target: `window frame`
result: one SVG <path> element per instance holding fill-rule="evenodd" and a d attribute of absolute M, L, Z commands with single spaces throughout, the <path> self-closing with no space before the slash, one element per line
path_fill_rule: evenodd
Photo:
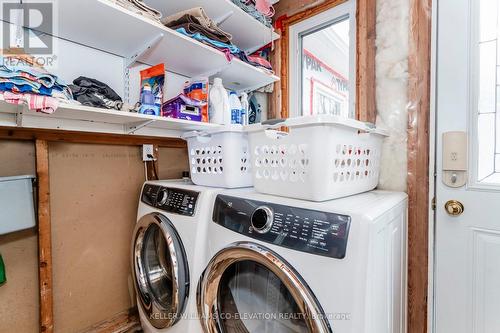
<path fill-rule="evenodd" d="M 495 162 L 496 152 L 494 151 L 494 163 L 493 168 L 494 172 L 489 176 L 483 179 L 479 179 L 479 130 L 478 126 L 479 118 L 479 68 L 480 64 L 479 47 L 480 40 L 479 36 L 480 32 L 479 26 L 480 20 L 480 5 L 478 0 L 477 2 L 471 1 L 468 20 L 469 27 L 468 46 L 468 94 L 468 137 L 468 182 L 465 189 L 476 190 L 500 191 L 500 183 L 485 182 L 487 178 L 495 174 Z M 498 119 L 495 119 L 495 136 L 500 135 L 497 125 Z M 500 117 L 500 110 L 496 110 L 495 118 Z"/>
<path fill-rule="evenodd" d="M 356 86 L 357 61 L 356 56 L 357 43 L 356 38 L 357 25 L 356 10 L 356 0 L 350 0 L 306 18 L 289 26 L 289 33 L 288 52 L 289 56 L 288 71 L 289 75 L 288 77 L 289 97 L 288 106 L 289 104 L 288 117 L 302 116 L 303 94 L 303 74 L 302 61 L 304 56 L 302 43 L 303 37 L 345 20 L 349 19 L 350 30 L 349 33 L 349 107 L 348 114 L 356 117 L 357 113 L 356 108 L 356 101 L 357 97 Z"/>
<path fill-rule="evenodd" d="M 356 90 L 355 106 L 356 118 L 362 121 L 374 123 L 377 117 L 376 104 L 375 63 L 376 45 L 375 47 L 376 31 L 376 2 L 371 0 L 356 0 L 356 74 L 355 78 Z M 289 30 L 290 26 L 346 2 L 346 0 L 326 0 L 321 3 L 298 12 L 293 12 L 293 7 L 289 10 L 293 13 L 279 16 L 275 23 L 277 29 L 281 35 L 280 41 L 277 45 L 272 60 L 275 69 L 280 75 L 280 82 L 275 83 L 275 88 L 271 98 L 272 103 L 269 112 L 269 118 L 289 118 L 289 112 L 289 51 Z"/>

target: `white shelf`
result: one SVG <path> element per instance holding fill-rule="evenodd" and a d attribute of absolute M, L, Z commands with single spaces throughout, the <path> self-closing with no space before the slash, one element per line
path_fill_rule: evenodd
<path fill-rule="evenodd" d="M 226 17 L 229 12 L 233 14 L 219 25 L 224 30 L 232 34 L 233 38 L 233 43 L 242 50 L 252 52 L 269 43 L 280 38 L 280 36 L 270 28 L 266 26 L 241 9 L 230 0 L 144 0 L 148 5 L 161 11 L 165 17 L 190 8 L 197 7 L 203 7 L 210 18 L 217 20 Z"/>
<path fill-rule="evenodd" d="M 0 126 L 27 128 L 64 130 L 119 134 L 142 135 L 160 137 L 180 137 L 182 133 L 188 131 L 214 129 L 221 125 L 169 118 L 145 115 L 134 113 L 90 107 L 76 104 L 71 104 L 61 103 L 57 110 L 52 114 L 47 114 L 28 110 L 27 106 L 23 105 L 19 106 L 0 101 Z"/>
<path fill-rule="evenodd" d="M 107 0 L 66 0 L 57 2 L 57 29 L 54 35 L 73 41 L 125 57 L 131 57 L 156 39 L 160 38 L 158 43 L 136 60 L 152 65 L 165 62 L 167 70 L 187 77 L 204 76 L 213 77 L 217 76 L 222 78 L 226 88 L 239 91 L 255 89 L 279 80 L 276 76 L 236 59 L 228 62 L 224 54 L 217 50 L 165 27 L 160 23 L 131 12 Z M 221 0 L 208 0 L 212 3 Z M 179 0 L 175 3 L 185 3 Z M 166 0 L 166 3 L 174 1 Z"/>

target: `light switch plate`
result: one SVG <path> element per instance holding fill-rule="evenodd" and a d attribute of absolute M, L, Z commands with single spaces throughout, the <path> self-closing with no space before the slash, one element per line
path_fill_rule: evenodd
<path fill-rule="evenodd" d="M 450 187 L 455 188 L 461 187 L 465 185 L 467 181 L 467 133 L 460 131 L 449 132 L 443 133 L 442 144 L 443 149 L 442 162 L 442 180 L 444 184 Z"/>

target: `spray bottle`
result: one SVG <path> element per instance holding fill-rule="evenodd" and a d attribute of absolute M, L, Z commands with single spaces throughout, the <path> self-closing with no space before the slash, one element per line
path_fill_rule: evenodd
<path fill-rule="evenodd" d="M 248 125 L 249 123 L 249 104 L 248 97 L 247 93 L 243 92 L 240 98 L 242 107 L 241 119 L 243 125 Z"/>

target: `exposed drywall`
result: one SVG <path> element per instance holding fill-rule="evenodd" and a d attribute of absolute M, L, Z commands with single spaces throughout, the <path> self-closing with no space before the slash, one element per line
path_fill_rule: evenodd
<path fill-rule="evenodd" d="M 128 283 L 130 272 L 130 244 L 136 220 L 136 212 L 140 188 L 144 180 L 144 174 L 139 147 L 79 144 L 51 143 L 49 147 L 49 157 L 53 248 L 54 302 L 54 315 L 56 332 L 74 332 L 106 319 L 131 307 Z"/>
<path fill-rule="evenodd" d="M 2 255 L 5 263 L 7 280 L 6 284 L 0 287 L 0 332 L 14 332 L 25 333 L 38 331 L 39 324 L 38 303 L 39 305 L 38 282 L 38 250 L 36 232 L 34 229 L 27 230 L 0 236 L 0 252 Z"/>
<path fill-rule="evenodd" d="M 139 192 L 144 179 L 144 168 L 139 147 L 57 143 L 51 143 L 49 149 L 51 204 L 53 243 L 54 283 L 54 309 L 56 332 L 69 332 L 78 331 L 95 323 L 100 322 L 133 306 L 129 290 L 130 262 L 130 244 L 136 219 Z M 186 149 L 160 148 L 159 173 L 161 178 L 179 178 L 184 170 L 188 170 Z"/>
<path fill-rule="evenodd" d="M 38 256 L 36 231 L 32 229 L 0 236 L 0 251 L 6 265 L 7 283 L 0 287 L 0 332 L 10 332 L 29 333 L 38 331 Z M 0 140 L 0 177 L 29 174 L 35 174 L 34 144 L 30 142 L 10 141 Z"/>
<path fill-rule="evenodd" d="M 189 163 L 188 158 L 187 149 L 175 148 L 162 148 L 160 147 L 159 151 L 158 166 L 158 175 L 160 179 L 181 179 L 183 171 L 189 171 Z"/>
<path fill-rule="evenodd" d="M 407 112 L 408 96 L 409 14 L 409 0 L 377 0 L 376 73 L 376 95 L 378 116 L 377 125 L 383 126 L 389 130 L 390 137 L 385 140 L 383 149 L 380 180 L 380 188 L 390 190 L 406 191 L 407 165 L 407 130 L 408 119 Z"/>
<path fill-rule="evenodd" d="M 0 177 L 23 175 L 35 175 L 36 172 L 35 167 L 35 149 L 34 142 L 6 140 L 0 140 Z"/>

